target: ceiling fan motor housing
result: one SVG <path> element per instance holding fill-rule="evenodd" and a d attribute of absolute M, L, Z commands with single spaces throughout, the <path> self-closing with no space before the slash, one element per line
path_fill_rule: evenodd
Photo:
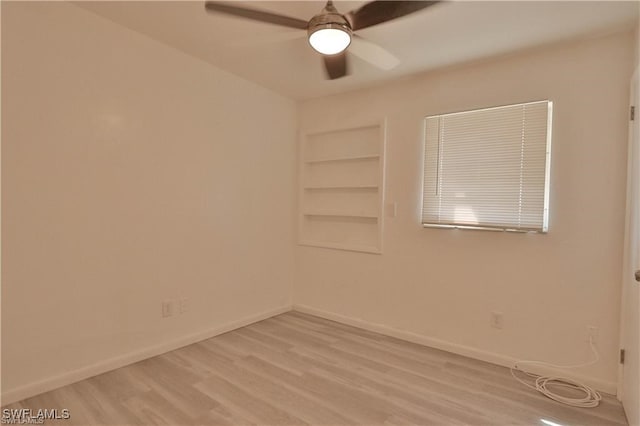
<path fill-rule="evenodd" d="M 335 9 L 331 10 L 324 9 L 323 12 L 313 17 L 309 22 L 307 30 L 309 37 L 316 31 L 324 29 L 337 29 L 346 32 L 351 39 L 352 34 L 352 30 L 348 21 L 339 13 Z"/>

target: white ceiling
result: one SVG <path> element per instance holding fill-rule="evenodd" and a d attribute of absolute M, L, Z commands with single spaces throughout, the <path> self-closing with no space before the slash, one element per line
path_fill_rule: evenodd
<path fill-rule="evenodd" d="M 103 2 L 83 1 L 77 5 L 199 58 L 223 69 L 294 99 L 311 98 L 369 86 L 391 79 L 458 63 L 476 60 L 558 41 L 602 34 L 633 27 L 638 18 L 638 3 L 634 1 L 485 1 L 444 2 L 411 15 L 360 31 L 359 35 L 385 48 L 400 59 L 400 65 L 389 71 L 383 71 L 350 54 L 351 75 L 334 81 L 326 81 L 320 57 L 306 42 L 305 32 L 219 14 L 205 13 L 203 1 L 107 1 Z M 236 3 L 307 20 L 323 8 L 324 1 L 247 2 Z M 365 3 L 361 1 L 336 1 L 339 12 L 345 13 Z"/>

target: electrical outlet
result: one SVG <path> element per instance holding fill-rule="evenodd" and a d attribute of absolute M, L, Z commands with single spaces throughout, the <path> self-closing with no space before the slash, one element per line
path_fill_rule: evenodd
<path fill-rule="evenodd" d="M 599 328 L 595 326 L 587 326 L 587 335 L 586 340 L 587 342 L 591 341 L 594 345 L 598 343 Z"/>
<path fill-rule="evenodd" d="M 179 310 L 180 314 L 182 314 L 188 311 L 188 299 L 187 297 L 183 297 L 179 299 Z"/>
<path fill-rule="evenodd" d="M 174 304 L 172 300 L 166 300 L 162 302 L 162 317 L 166 318 L 172 316 L 174 311 L 173 307 L 173 303 Z"/>
<path fill-rule="evenodd" d="M 502 312 L 492 311 L 491 313 L 490 324 L 492 328 L 501 329 L 503 328 L 503 314 Z"/>

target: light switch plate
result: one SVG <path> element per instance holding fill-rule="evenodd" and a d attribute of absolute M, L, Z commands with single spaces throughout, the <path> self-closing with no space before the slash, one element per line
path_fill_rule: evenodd
<path fill-rule="evenodd" d="M 391 203 L 386 203 L 386 216 L 392 218 L 396 217 L 397 213 L 397 203 L 395 202 L 389 202 Z"/>

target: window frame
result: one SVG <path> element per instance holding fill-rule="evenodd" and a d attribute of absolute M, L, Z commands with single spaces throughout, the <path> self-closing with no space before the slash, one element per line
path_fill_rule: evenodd
<path fill-rule="evenodd" d="M 423 228 L 450 229 L 477 230 L 486 231 L 520 233 L 545 234 L 549 233 L 550 197 L 551 163 L 551 149 L 553 129 L 553 101 L 549 99 L 541 99 L 537 100 L 505 104 L 496 106 L 477 108 L 434 114 L 424 116 L 422 122 L 422 151 L 421 184 L 420 221 Z M 547 102 L 547 126 L 545 146 L 545 162 L 543 200 L 542 228 L 512 228 L 505 226 L 476 225 L 449 223 L 432 223 L 424 222 L 423 214 L 425 203 L 425 184 L 427 137 L 427 119 L 432 118 L 460 114 L 498 109 L 509 107 L 513 107 L 536 103 Z"/>

